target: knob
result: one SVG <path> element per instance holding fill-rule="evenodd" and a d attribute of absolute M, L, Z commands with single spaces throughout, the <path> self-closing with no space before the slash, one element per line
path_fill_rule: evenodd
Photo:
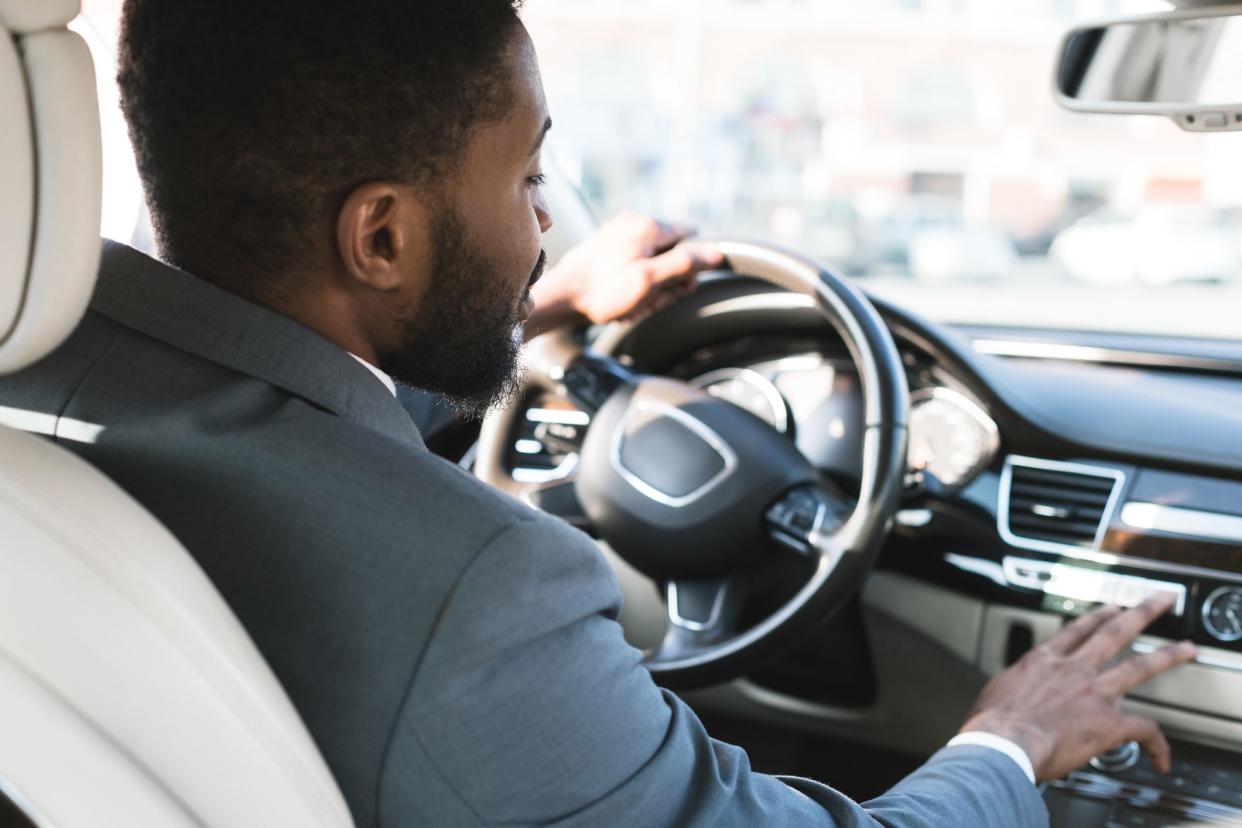
<path fill-rule="evenodd" d="M 1093 757 L 1089 762 L 1092 767 L 1100 771 L 1111 773 L 1118 773 L 1134 767 L 1138 762 L 1141 756 L 1141 751 L 1139 745 L 1131 740 L 1111 750 Z"/>

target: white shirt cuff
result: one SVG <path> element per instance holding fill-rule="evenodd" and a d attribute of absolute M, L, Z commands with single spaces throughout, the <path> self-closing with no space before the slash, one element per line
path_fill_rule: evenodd
<path fill-rule="evenodd" d="M 1023 749 L 1013 742 L 1005 738 L 984 731 L 972 731 L 959 734 L 949 741 L 945 747 L 961 745 L 973 745 L 992 749 L 1001 752 L 1017 764 L 1032 784 L 1036 782 L 1033 766 L 1029 757 Z"/>

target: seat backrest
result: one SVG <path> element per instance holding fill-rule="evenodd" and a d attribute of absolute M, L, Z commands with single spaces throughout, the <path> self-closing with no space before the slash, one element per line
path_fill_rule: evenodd
<path fill-rule="evenodd" d="M 0 796 L 10 799 L 39 826 L 351 826 L 349 811 L 311 738 L 266 663 L 204 574 L 170 534 L 112 482 L 71 453 L 38 436 L 0 428 Z M 77 13 L 77 0 L 0 0 L 0 234 L 0 373 L 16 371 L 51 352 L 79 323 L 93 289 L 100 248 L 100 136 L 93 70 L 86 45 L 65 26 Z M 20 422 L 24 429 L 94 440 L 101 431 L 84 422 L 66 430 L 54 415 L 0 409 L 0 421 Z"/>

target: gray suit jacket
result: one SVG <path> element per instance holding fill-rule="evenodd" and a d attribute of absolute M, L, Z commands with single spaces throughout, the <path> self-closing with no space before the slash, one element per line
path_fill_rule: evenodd
<path fill-rule="evenodd" d="M 1041 799 L 1011 760 L 986 748 L 962 747 L 943 750 L 888 794 L 862 807 L 817 782 L 755 774 L 741 749 L 711 739 L 687 705 L 655 686 L 616 624 L 620 590 L 593 542 L 567 525 L 498 493 L 428 452 L 406 411 L 370 373 L 340 349 L 304 327 L 122 246 L 108 243 L 92 308 L 69 342 L 38 365 L 0 382 L 0 405 L 98 424 L 103 429 L 92 444 L 57 438 L 108 474 L 171 529 L 210 576 L 274 669 L 323 752 L 360 826 L 469 826 L 486 825 L 641 826 L 1041 826 L 1048 820 Z"/>

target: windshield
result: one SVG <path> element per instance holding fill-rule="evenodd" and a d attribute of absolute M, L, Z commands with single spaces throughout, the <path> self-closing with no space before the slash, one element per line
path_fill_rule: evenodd
<path fill-rule="evenodd" d="M 1148 0 L 678 0 L 531 0 L 523 14 L 536 42 L 555 123 L 548 162 L 574 181 L 600 219 L 626 208 L 693 220 L 705 234 L 756 237 L 799 249 L 858 279 L 866 289 L 940 321 L 1137 332 L 1242 339 L 1236 319 L 1242 297 L 1242 134 L 1189 134 L 1160 117 L 1070 114 L 1054 104 L 1051 77 L 1061 36 L 1078 21 L 1092 16 L 1168 9 Z"/>
<path fill-rule="evenodd" d="M 556 126 L 550 139 L 547 163 L 576 185 L 600 219 L 628 209 L 696 223 L 705 234 L 760 238 L 802 251 L 859 280 L 867 290 L 941 321 L 1242 339 L 1242 134 L 1190 134 L 1160 117 L 1071 114 L 1054 104 L 1051 77 L 1060 37 L 1078 21 L 1094 16 L 1162 10 L 1155 0 L 737 0 L 528 0 L 523 16 L 536 42 Z M 87 39 L 98 66 L 105 153 L 104 234 L 151 250 L 150 230 L 112 75 L 119 0 L 87 0 L 75 28 Z"/>

